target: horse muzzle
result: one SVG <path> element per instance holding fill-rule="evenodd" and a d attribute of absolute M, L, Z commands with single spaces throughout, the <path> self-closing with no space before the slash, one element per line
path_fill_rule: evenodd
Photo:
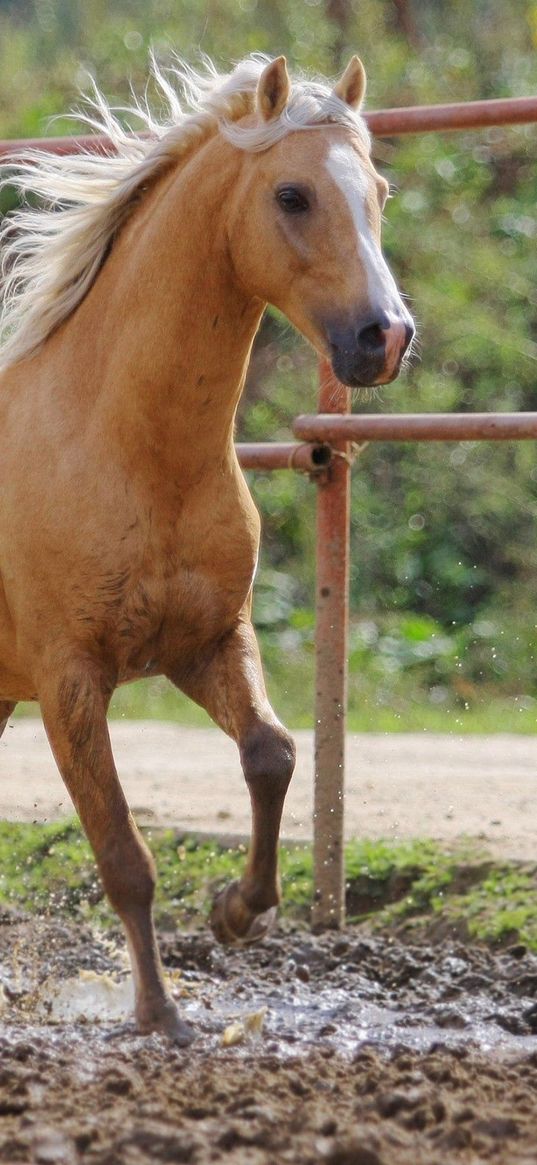
<path fill-rule="evenodd" d="M 351 387 L 371 386 L 389 383 L 398 376 L 402 360 L 416 334 L 411 316 L 406 316 L 392 319 L 386 315 L 380 315 L 376 319 L 362 320 L 349 327 L 328 327 L 327 334 L 333 370 L 338 380 Z"/>

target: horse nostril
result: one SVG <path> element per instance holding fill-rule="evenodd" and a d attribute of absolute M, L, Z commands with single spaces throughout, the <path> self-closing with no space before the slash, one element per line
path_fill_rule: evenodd
<path fill-rule="evenodd" d="M 385 333 L 379 324 L 375 323 L 367 326 L 359 333 L 358 340 L 361 348 L 367 350 L 368 354 L 373 355 L 379 355 L 384 350 L 385 342 Z"/>
<path fill-rule="evenodd" d="M 415 327 L 411 324 L 407 324 L 405 328 L 405 338 L 404 351 L 406 352 L 413 340 L 415 335 Z"/>

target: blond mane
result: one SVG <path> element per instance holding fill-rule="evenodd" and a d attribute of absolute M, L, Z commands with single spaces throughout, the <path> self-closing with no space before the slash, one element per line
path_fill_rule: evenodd
<path fill-rule="evenodd" d="M 369 141 L 365 123 L 323 83 L 301 79 L 293 83 L 288 103 L 279 118 L 245 127 L 240 120 L 254 111 L 256 85 L 269 57 L 257 53 L 239 63 L 230 74 L 219 74 L 207 58 L 201 73 L 178 61 L 165 74 L 153 58 L 150 73 L 167 108 L 163 121 L 157 121 L 145 99 L 125 109 L 112 110 L 93 82 L 93 93 L 86 103 L 86 112 L 75 114 L 92 132 L 107 135 L 114 153 L 82 153 L 59 155 L 30 149 L 2 168 L 1 186 L 14 186 L 24 203 L 0 225 L 0 370 L 35 353 L 55 328 L 70 315 L 89 290 L 105 260 L 115 236 L 137 203 L 139 193 L 169 166 L 182 159 L 217 130 L 239 150 L 263 151 L 291 132 L 330 122 L 348 125 Z M 134 133 L 127 119 L 134 117 L 143 128 Z M 39 207 L 24 204 L 28 197 L 41 200 Z"/>

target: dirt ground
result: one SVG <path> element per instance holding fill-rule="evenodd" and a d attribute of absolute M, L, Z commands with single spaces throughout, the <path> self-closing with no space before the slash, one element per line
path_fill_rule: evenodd
<path fill-rule="evenodd" d="M 466 1165 L 533 1165 L 537 1160 L 537 960 L 520 945 L 498 954 L 450 940 L 415 946 L 352 929 L 342 935 L 315 937 L 306 932 L 279 933 L 259 948 L 236 952 L 217 948 L 208 933 L 160 936 L 172 988 L 199 1037 L 186 1052 L 157 1037 L 140 1037 L 124 1031 L 108 1015 L 128 1006 L 125 961 L 119 947 L 83 926 L 5 915 L 0 926 L 0 972 L 4 993 L 3 1031 L 0 1040 L 0 1162 L 46 1165 L 137 1165 L 148 1162 L 228 1162 L 232 1165 Z M 222 1039 L 241 1038 L 252 1012 L 263 1029 L 227 1046 Z"/>
<path fill-rule="evenodd" d="M 431 942 L 411 945 L 404 935 L 378 936 L 363 928 L 350 928 L 342 935 L 313 936 L 305 930 L 281 930 L 258 948 L 234 952 L 218 948 L 209 932 L 159 936 L 170 986 L 198 1037 L 186 1052 L 155 1036 L 139 1037 L 127 1023 L 133 997 L 122 939 L 62 920 L 26 918 L 13 911 L 0 916 L 0 1161 L 10 1165 L 143 1165 L 157 1161 L 245 1165 L 537 1165 L 537 959 L 520 944 L 498 953 L 438 933 Z M 347 835 L 377 837 L 479 837 L 496 855 L 534 858 L 534 741 L 520 737 L 450 738 L 424 736 L 350 737 Z M 112 724 L 116 756 L 130 802 L 140 822 L 237 835 L 248 832 L 248 801 L 233 745 L 218 732 L 183 729 L 169 724 Z M 49 820 L 73 813 L 38 722 L 17 721 L 0 742 L 0 815 L 14 820 Z M 284 822 L 284 835 L 305 839 L 311 830 L 311 733 L 298 733 L 299 763 Z"/>
<path fill-rule="evenodd" d="M 450 841 L 463 835 L 478 838 L 494 856 L 531 861 L 537 856 L 534 812 L 537 751 L 534 737 L 499 735 L 491 737 L 423 734 L 349 734 L 345 809 L 347 837 L 398 839 L 424 837 Z M 249 830 L 249 800 L 243 781 L 235 745 L 218 729 L 190 729 L 167 723 L 115 721 L 110 727 L 118 769 L 130 804 L 140 824 L 171 825 L 181 829 L 234 836 L 246 835 Z M 42 822 L 72 815 L 73 807 L 60 779 L 40 721 L 20 719 L 11 723 L 0 741 L 0 819 Z M 297 769 L 287 797 L 282 833 L 287 838 L 306 839 L 311 836 L 313 774 L 312 732 L 295 732 L 298 751 Z"/>

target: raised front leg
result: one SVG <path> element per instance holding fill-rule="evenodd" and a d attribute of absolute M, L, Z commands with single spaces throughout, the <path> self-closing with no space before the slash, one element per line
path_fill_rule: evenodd
<path fill-rule="evenodd" d="M 155 865 L 131 815 L 116 773 L 106 721 L 107 698 L 99 675 L 86 660 L 71 663 L 56 677 L 48 674 L 46 684 L 39 693 L 45 728 L 60 771 L 76 807 L 94 853 L 106 893 L 125 926 L 135 989 L 135 1015 L 140 1032 L 162 1031 L 181 1044 L 189 1043 L 193 1036 L 191 1029 L 180 1019 L 176 1006 L 165 988 L 152 917 L 152 905 L 155 883 Z"/>
<path fill-rule="evenodd" d="M 241 878 L 227 887 L 215 900 L 211 917 L 211 926 L 218 940 L 225 943 L 252 943 L 262 939 L 273 923 L 280 894 L 278 871 L 278 838 L 284 800 L 295 765 L 295 746 L 290 736 L 278 720 L 267 698 L 257 643 L 251 623 L 242 622 L 222 640 L 207 664 L 186 678 L 178 673 L 169 677 L 187 694 L 206 709 L 211 717 L 237 742 L 252 807 L 252 835 L 246 866 Z"/>

